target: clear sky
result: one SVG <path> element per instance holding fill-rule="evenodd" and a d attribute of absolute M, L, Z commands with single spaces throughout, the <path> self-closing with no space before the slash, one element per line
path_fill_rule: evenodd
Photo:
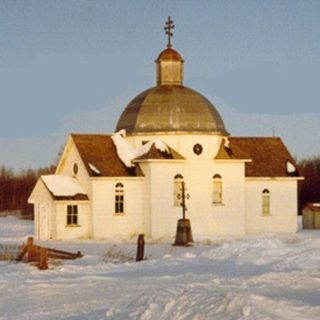
<path fill-rule="evenodd" d="M 272 134 L 273 127 L 277 134 L 283 134 L 294 154 L 300 157 L 320 152 L 320 135 L 316 136 L 320 126 L 320 1 L 171 1 L 130 1 L 12 0 L 0 0 L 0 164 L 16 167 L 46 165 L 64 142 L 68 131 L 113 132 L 116 121 L 130 99 L 142 90 L 155 84 L 154 61 L 167 42 L 162 28 L 169 14 L 173 17 L 175 24 L 173 45 L 182 55 L 185 60 L 185 85 L 192 87 L 209 97 L 221 113 L 231 134 Z M 298 143 L 301 134 L 314 135 L 307 146 L 303 139 Z M 296 130 L 302 120 L 309 131 Z"/>

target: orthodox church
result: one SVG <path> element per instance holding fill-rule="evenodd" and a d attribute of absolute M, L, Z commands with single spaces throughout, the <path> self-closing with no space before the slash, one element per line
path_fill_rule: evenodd
<path fill-rule="evenodd" d="M 89 238 L 100 239 L 114 237 L 133 237 L 142 233 L 154 240 L 172 240 L 175 235 L 177 224 L 182 215 L 182 184 L 186 197 L 185 213 L 191 224 L 193 237 L 200 240 L 218 235 L 243 235 L 249 233 L 274 232 L 297 232 L 297 200 L 299 173 L 292 157 L 279 137 L 236 137 L 229 134 L 219 113 L 214 105 L 201 94 L 183 85 L 183 58 L 171 45 L 173 23 L 169 18 L 165 28 L 168 38 L 167 46 L 156 59 L 156 85 L 137 95 L 126 107 L 120 117 L 113 134 L 70 134 L 54 175 L 40 176 L 29 198 L 29 203 L 34 204 L 35 237 L 42 240 L 53 239 L 76 239 Z"/>

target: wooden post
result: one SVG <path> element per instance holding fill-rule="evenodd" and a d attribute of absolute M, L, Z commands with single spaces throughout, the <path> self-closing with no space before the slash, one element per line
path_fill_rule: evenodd
<path fill-rule="evenodd" d="M 43 247 L 40 247 L 40 256 L 38 268 L 40 270 L 46 270 L 48 269 L 47 252 L 47 248 Z"/>
<path fill-rule="evenodd" d="M 29 240 L 29 237 L 28 239 L 27 242 L 28 240 L 27 244 L 23 244 L 21 247 L 20 253 L 18 255 L 16 261 L 18 261 L 18 262 L 22 260 L 27 253 L 29 248 L 28 244 Z"/>
<path fill-rule="evenodd" d="M 144 240 L 144 236 L 145 235 L 141 234 L 138 236 L 137 245 L 137 250 L 136 261 L 142 261 L 144 258 L 144 244 L 145 244 Z"/>
<path fill-rule="evenodd" d="M 28 237 L 27 241 L 27 245 L 28 247 L 32 247 L 34 242 L 33 239 L 33 237 Z"/>
<path fill-rule="evenodd" d="M 38 260 L 36 246 L 34 246 L 34 242 L 32 237 L 29 237 L 27 240 L 27 244 L 28 252 L 27 257 L 28 255 L 27 262 L 31 262 L 36 261 Z"/>

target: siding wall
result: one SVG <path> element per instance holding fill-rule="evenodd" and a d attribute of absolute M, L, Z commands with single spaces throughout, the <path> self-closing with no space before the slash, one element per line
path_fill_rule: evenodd
<path fill-rule="evenodd" d="M 91 206 L 89 202 L 81 201 L 55 201 L 54 203 L 56 208 L 56 212 L 57 234 L 56 239 L 60 240 L 65 239 L 85 239 L 91 237 L 91 216 L 92 218 L 91 210 Z M 67 226 L 67 205 L 78 205 L 78 226 Z"/>
<path fill-rule="evenodd" d="M 270 232 L 296 232 L 298 228 L 297 219 L 298 208 L 297 205 L 297 180 L 279 180 L 271 179 L 267 180 L 256 181 L 248 180 L 246 182 L 246 229 L 247 233 Z M 270 216 L 262 216 L 262 193 L 263 189 L 268 189 L 270 192 Z"/>
<path fill-rule="evenodd" d="M 109 178 L 92 179 L 93 195 L 92 203 L 93 205 L 93 234 L 94 238 L 105 238 L 117 236 L 125 236 L 134 237 L 140 233 L 145 232 L 143 217 L 145 217 L 144 206 L 144 178 L 126 178 L 108 179 Z M 124 186 L 124 197 L 125 201 L 124 208 L 124 214 L 115 214 L 115 184 L 121 182 Z"/>

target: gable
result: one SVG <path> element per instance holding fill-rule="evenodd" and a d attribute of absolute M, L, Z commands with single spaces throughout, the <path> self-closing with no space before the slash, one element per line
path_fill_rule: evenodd
<path fill-rule="evenodd" d="M 54 197 L 53 196 L 45 185 L 41 177 L 39 177 L 27 201 L 30 204 L 34 204 L 37 202 L 48 202 L 52 201 Z"/>
<path fill-rule="evenodd" d="M 220 146 L 220 148 L 215 158 L 216 160 L 239 159 L 251 159 L 251 162 L 245 163 L 245 173 L 246 177 L 295 177 L 300 176 L 297 166 L 294 160 L 280 138 L 278 137 L 229 137 L 229 147 L 225 146 L 225 141 L 223 140 Z M 289 172 L 287 166 L 288 161 L 296 168 L 296 172 Z"/>
<path fill-rule="evenodd" d="M 72 134 L 71 136 L 83 162 L 86 167 L 89 176 L 118 177 L 143 176 L 142 172 L 139 166 L 128 168 L 122 163 L 117 154 L 116 148 L 112 140 L 110 135 L 88 134 Z"/>

